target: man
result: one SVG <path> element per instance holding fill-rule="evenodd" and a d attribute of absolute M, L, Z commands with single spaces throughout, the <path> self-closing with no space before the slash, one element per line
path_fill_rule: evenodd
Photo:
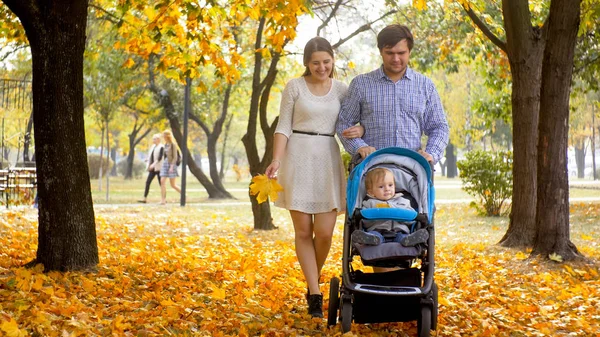
<path fill-rule="evenodd" d="M 430 79 L 408 67 L 411 52 L 413 45 L 413 36 L 406 26 L 395 24 L 386 27 L 378 34 L 377 41 L 383 64 L 380 68 L 368 73 L 359 75 L 351 81 L 346 97 L 343 101 L 336 128 L 339 138 L 347 151 L 353 155 L 358 152 L 363 158 L 378 149 L 389 147 L 402 147 L 416 150 L 430 162 L 435 163 L 442 157 L 448 142 L 449 130 L 444 111 L 438 94 L 433 83 Z M 362 138 L 347 138 L 357 123 L 364 127 L 365 132 Z M 421 138 L 423 134 L 428 137 L 425 149 L 421 146 Z"/>
<path fill-rule="evenodd" d="M 161 134 L 153 134 L 153 145 L 149 153 L 147 161 L 147 168 L 148 174 L 145 187 L 144 198 L 138 201 L 142 203 L 146 203 L 149 190 L 152 181 L 156 176 L 160 187 L 161 181 L 160 172 L 162 164 L 164 153 L 164 149 L 161 143 Z"/>

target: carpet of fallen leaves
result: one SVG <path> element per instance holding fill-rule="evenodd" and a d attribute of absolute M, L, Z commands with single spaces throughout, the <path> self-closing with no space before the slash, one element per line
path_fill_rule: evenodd
<path fill-rule="evenodd" d="M 287 212 L 274 209 L 273 216 L 280 229 L 266 232 L 252 230 L 252 216 L 247 206 L 216 207 L 169 207 L 104 208 L 96 210 L 100 263 L 96 272 L 42 273 L 40 268 L 28 269 L 20 267 L 35 256 L 37 241 L 37 211 L 29 209 L 0 211 L 0 335 L 13 336 L 341 336 L 339 325 L 328 330 L 325 319 L 310 319 L 305 312 L 305 285 L 294 254 L 293 231 Z M 465 206 L 442 205 L 437 212 L 437 267 L 435 276 L 440 288 L 439 324 L 436 336 L 600 336 L 600 204 L 576 204 L 572 208 L 572 240 L 589 260 L 583 263 L 565 264 L 529 259 L 527 252 L 501 248 L 495 245 L 506 230 L 507 218 L 479 218 Z M 416 336 L 416 322 L 354 325 L 346 336 Z M 341 272 L 342 217 L 340 216 L 329 260 L 324 269 L 322 291 L 327 295 L 329 279 Z"/>

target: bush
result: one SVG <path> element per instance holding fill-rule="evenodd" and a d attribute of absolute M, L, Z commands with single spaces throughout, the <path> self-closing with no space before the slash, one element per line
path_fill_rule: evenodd
<path fill-rule="evenodd" d="M 479 204 L 473 203 L 480 213 L 490 216 L 498 216 L 507 214 L 511 208 L 506 201 L 511 199 L 512 193 L 512 152 L 498 152 L 494 153 L 483 151 L 472 151 L 467 153 L 465 160 L 461 160 L 456 163 L 460 172 L 459 176 L 463 182 L 463 189 L 468 193 L 479 199 Z"/>
<path fill-rule="evenodd" d="M 146 163 L 136 158 L 134 158 L 133 166 L 132 171 L 133 178 L 140 178 L 146 171 Z M 127 163 L 127 158 L 123 159 L 117 163 L 117 173 L 120 175 L 124 176 L 126 175 Z"/>
<path fill-rule="evenodd" d="M 100 158 L 100 154 L 88 154 L 88 164 L 90 179 L 99 179 Z M 107 164 L 107 157 L 103 155 L 102 162 L 103 176 L 106 176 L 110 171 L 114 165 L 113 161 L 109 159 Z"/>

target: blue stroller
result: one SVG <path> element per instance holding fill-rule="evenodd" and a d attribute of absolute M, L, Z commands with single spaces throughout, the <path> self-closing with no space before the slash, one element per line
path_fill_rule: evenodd
<path fill-rule="evenodd" d="M 347 204 L 343 248 L 343 273 L 340 279 L 334 276 L 330 281 L 328 320 L 328 326 L 335 326 L 339 317 L 343 334 L 351 329 L 351 323 L 403 322 L 417 320 L 418 333 L 419 337 L 430 336 L 430 330 L 437 329 L 438 303 L 437 285 L 434 281 L 434 214 L 435 210 L 434 201 L 435 195 L 431 165 L 417 152 L 402 148 L 386 148 L 374 152 L 353 168 L 351 164 L 347 187 Z M 351 235 L 354 230 L 362 230 L 362 219 L 371 220 L 393 220 L 413 223 L 411 232 L 425 227 L 429 233 L 428 243 L 407 247 L 395 242 L 386 242 L 376 246 L 363 245 L 351 242 Z M 377 208 L 361 209 L 362 202 L 366 195 L 366 189 L 363 182 L 366 171 L 378 167 L 384 167 L 393 171 L 397 192 L 401 190 L 409 193 L 416 200 L 417 210 L 391 208 Z M 401 267 L 395 271 L 377 273 L 355 270 L 352 263 L 355 256 L 359 256 L 363 266 L 384 267 Z"/>

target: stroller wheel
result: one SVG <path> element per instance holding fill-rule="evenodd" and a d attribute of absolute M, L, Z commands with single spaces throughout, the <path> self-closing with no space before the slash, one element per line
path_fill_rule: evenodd
<path fill-rule="evenodd" d="M 342 296 L 341 311 L 341 317 L 342 333 L 345 333 L 351 330 L 352 316 L 352 304 L 349 298 L 344 299 Z"/>
<path fill-rule="evenodd" d="M 328 326 L 336 325 L 339 306 L 340 302 L 339 291 L 340 281 L 337 277 L 333 277 L 330 281 L 329 298 L 328 313 L 327 320 Z"/>
<path fill-rule="evenodd" d="M 431 324 L 432 316 L 432 311 L 430 307 L 426 305 L 422 305 L 421 308 L 421 314 L 419 319 L 418 320 L 417 324 L 418 336 L 421 337 L 429 337 L 430 335 Z"/>

